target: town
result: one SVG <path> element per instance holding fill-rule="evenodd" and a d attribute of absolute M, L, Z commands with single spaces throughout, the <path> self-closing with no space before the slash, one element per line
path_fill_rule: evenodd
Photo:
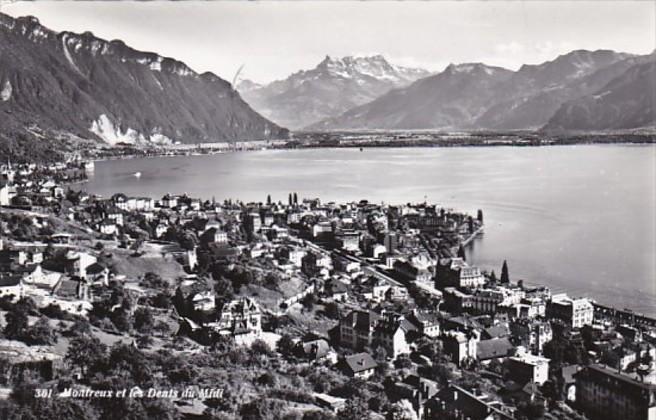
<path fill-rule="evenodd" d="M 290 192 L 287 197 L 264 197 L 262 202 L 246 203 L 233 199 L 218 201 L 172 194 L 158 198 L 127 196 L 119 192 L 108 198 L 84 193 L 82 183 L 94 165 L 75 160 L 56 164 L 7 164 L 0 166 L 0 337 L 0 418 L 11 418 L 8 413 L 30 413 L 38 418 L 287 419 L 652 419 L 656 414 L 656 320 L 598 304 L 589 298 L 554 294 L 537 279 L 514 279 L 508 263 L 499 261 L 499 273 L 483 271 L 467 258 L 468 245 L 485 231 L 484 208 L 471 215 L 430 203 L 325 202 Z M 176 392 L 176 398 L 70 398 L 71 389 L 81 395 L 135 388 Z M 50 390 L 52 398 L 38 399 L 36 390 Z M 196 398 L 181 397 L 188 388 L 197 388 Z M 206 395 L 201 388 L 221 390 Z"/>

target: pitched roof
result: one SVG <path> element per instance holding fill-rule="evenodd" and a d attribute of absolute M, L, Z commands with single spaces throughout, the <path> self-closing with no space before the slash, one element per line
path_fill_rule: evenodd
<path fill-rule="evenodd" d="M 458 386 L 452 384 L 439 392 L 426 403 L 428 408 L 434 407 L 437 411 L 435 414 L 442 412 L 449 413 L 455 413 L 456 411 L 462 415 L 462 418 L 468 418 L 472 420 L 482 420 L 491 418 L 498 419 L 514 419 L 514 417 L 498 409 L 472 393 Z"/>
<path fill-rule="evenodd" d="M 376 368 L 378 366 L 376 362 L 372 357 L 372 356 L 365 352 L 344 357 L 347 366 L 353 373 L 357 373 Z"/>
<path fill-rule="evenodd" d="M 497 338 L 505 337 L 510 335 L 510 330 L 507 324 L 502 323 L 491 327 L 487 328 L 483 331 L 485 336 L 492 339 Z"/>
<path fill-rule="evenodd" d="M 508 356 L 514 347 L 508 338 L 495 338 L 497 339 L 484 340 L 480 341 L 477 345 L 477 358 L 480 360 L 487 360 L 496 358 Z"/>
<path fill-rule="evenodd" d="M 330 350 L 330 347 L 327 341 L 322 339 L 315 340 L 303 343 L 303 351 L 306 356 L 312 357 L 316 359 L 320 359 L 328 354 Z"/>

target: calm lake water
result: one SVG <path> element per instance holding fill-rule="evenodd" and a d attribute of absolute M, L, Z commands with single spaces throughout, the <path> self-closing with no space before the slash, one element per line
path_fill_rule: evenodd
<path fill-rule="evenodd" d="M 160 197 L 166 193 L 186 193 L 197 197 L 220 200 L 226 198 L 265 201 L 268 193 L 275 200 L 286 201 L 290 191 L 297 191 L 300 197 L 319 197 L 326 202 L 367 199 L 374 202 L 402 203 L 425 200 L 472 213 L 483 208 L 486 223 L 485 234 L 468 248 L 468 260 L 481 267 L 499 273 L 502 261 L 507 258 L 511 279 L 549 285 L 554 292 L 567 291 L 573 296 L 587 295 L 601 302 L 656 315 L 656 146 L 624 145 L 586 145 L 549 147 L 431 148 L 340 149 L 323 149 L 241 152 L 207 156 L 175 157 L 98 162 L 92 179 L 82 187 L 90 192 L 110 196 L 115 192 Z M 141 179 L 132 176 L 137 171 L 142 173 Z"/>

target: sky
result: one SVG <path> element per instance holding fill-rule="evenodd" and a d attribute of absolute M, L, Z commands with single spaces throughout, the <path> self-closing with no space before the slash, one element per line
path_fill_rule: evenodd
<path fill-rule="evenodd" d="M 50 29 L 78 32 L 90 31 L 101 38 L 122 40 L 134 48 L 154 52 L 181 60 L 198 72 L 211 71 L 230 82 L 243 64 L 240 79 L 247 78 L 261 83 L 284 78 L 297 70 L 313 68 L 327 55 L 334 57 L 381 54 L 394 64 L 422 67 L 431 71 L 442 71 L 449 63 L 482 62 L 515 70 L 523 64 L 535 64 L 549 60 L 575 49 L 609 49 L 640 54 L 650 53 L 656 48 L 656 1 L 525 1 L 184 1 L 166 2 L 98 1 L 94 2 L 66 1 L 17 2 L 2 4 L 2 12 L 15 16 L 34 15 Z"/>

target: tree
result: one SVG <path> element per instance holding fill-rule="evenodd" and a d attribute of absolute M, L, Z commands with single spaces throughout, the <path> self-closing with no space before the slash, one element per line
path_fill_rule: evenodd
<path fill-rule="evenodd" d="M 91 333 L 91 327 L 89 321 L 83 318 L 84 319 L 79 319 L 74 322 L 68 329 L 65 333 L 65 335 L 70 336 L 77 336 L 86 335 Z"/>
<path fill-rule="evenodd" d="M 324 312 L 326 316 L 332 319 L 339 319 L 340 315 L 339 308 L 338 304 L 334 302 L 330 302 L 325 305 L 325 308 Z"/>
<path fill-rule="evenodd" d="M 620 357 L 617 352 L 614 349 L 610 349 L 603 352 L 601 356 L 601 362 L 608 366 L 615 368 L 619 366 L 620 362 Z"/>
<path fill-rule="evenodd" d="M 65 357 L 72 365 L 79 367 L 84 375 L 92 373 L 103 369 L 106 358 L 107 347 L 101 343 L 98 338 L 90 336 L 79 336 L 71 341 Z"/>
<path fill-rule="evenodd" d="M 24 336 L 24 334 L 28 327 L 28 316 L 26 311 L 22 308 L 18 306 L 14 306 L 5 316 L 6 325 L 4 330 L 4 334 L 6 338 L 11 339 L 21 340 Z"/>
<path fill-rule="evenodd" d="M 508 284 L 510 282 L 508 268 L 507 262 L 508 261 L 504 260 L 501 273 L 500 282 L 504 284 Z"/>
<path fill-rule="evenodd" d="M 250 348 L 253 353 L 259 355 L 269 355 L 271 354 L 271 350 L 268 344 L 264 341 L 260 339 L 255 339 L 252 344 Z"/>
<path fill-rule="evenodd" d="M 462 244 L 461 244 L 458 249 L 457 255 L 460 259 L 461 258 L 466 261 L 466 255 L 464 247 L 463 248 Z"/>
<path fill-rule="evenodd" d="M 289 206 L 292 206 L 293 202 L 293 198 L 292 193 L 289 193 L 288 202 Z"/>
<path fill-rule="evenodd" d="M 352 398 L 347 401 L 345 408 L 340 412 L 340 418 L 350 420 L 361 420 L 370 418 L 369 413 L 369 409 L 367 403 L 363 399 L 359 398 Z"/>
<path fill-rule="evenodd" d="M 111 313 L 110 318 L 115 327 L 120 331 L 125 332 L 129 331 L 131 328 L 131 323 L 129 318 L 128 311 L 123 308 L 118 308 Z"/>
<path fill-rule="evenodd" d="M 151 331 L 153 327 L 154 323 L 153 316 L 151 312 L 148 308 L 140 307 L 135 311 L 134 316 L 134 328 L 138 331 L 142 333 L 147 333 Z"/>
<path fill-rule="evenodd" d="M 298 203 L 298 197 L 296 192 L 294 192 L 293 197 L 294 206 L 295 205 L 299 204 Z"/>
<path fill-rule="evenodd" d="M 482 225 L 484 222 L 483 211 L 480 209 L 478 209 L 477 214 L 477 219 Z"/>
<path fill-rule="evenodd" d="M 47 317 L 43 316 L 36 321 L 32 326 L 28 327 L 26 331 L 23 332 L 25 342 L 30 345 L 52 345 L 56 340 L 56 334 L 50 325 Z"/>
<path fill-rule="evenodd" d="M 270 193 L 268 196 L 267 194 L 267 205 L 270 206 L 271 206 L 272 202 Z"/>
<path fill-rule="evenodd" d="M 277 343 L 277 351 L 281 353 L 284 356 L 288 357 L 292 355 L 294 350 L 294 341 L 291 335 L 284 333 L 280 338 Z"/>
<path fill-rule="evenodd" d="M 382 345 L 378 345 L 374 351 L 374 358 L 379 365 L 381 364 L 385 364 L 388 355 L 386 350 Z"/>
<path fill-rule="evenodd" d="M 489 276 L 490 282 L 495 283 L 497 282 L 497 279 L 496 274 L 494 270 L 492 270 Z"/>

